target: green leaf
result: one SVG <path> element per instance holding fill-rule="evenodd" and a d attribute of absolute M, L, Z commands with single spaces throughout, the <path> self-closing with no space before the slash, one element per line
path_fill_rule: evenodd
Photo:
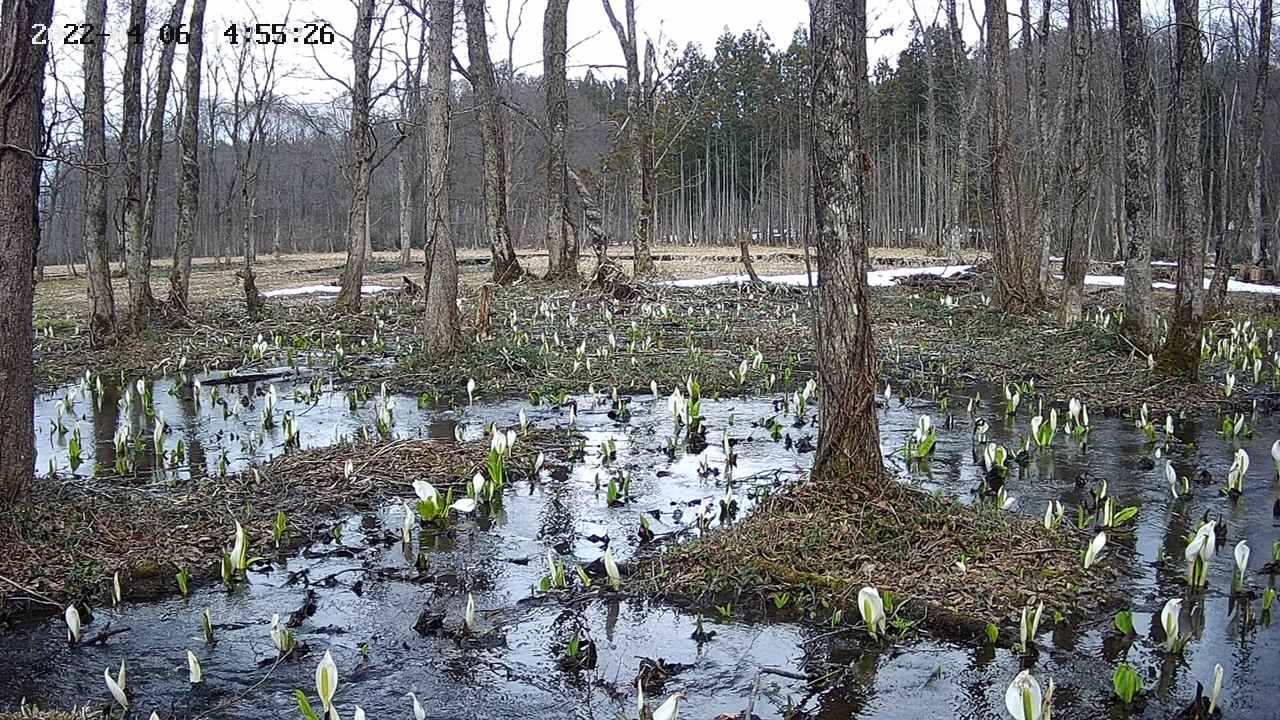
<path fill-rule="evenodd" d="M 1126 705 L 1130 704 L 1134 696 L 1142 685 L 1141 679 L 1133 669 L 1127 665 L 1123 664 L 1116 668 L 1113 677 L 1113 687 L 1116 694 Z"/>
<path fill-rule="evenodd" d="M 319 720 L 319 718 L 311 706 L 305 694 L 300 690 L 295 690 L 295 696 L 297 700 L 300 712 L 306 720 Z"/>
<path fill-rule="evenodd" d="M 1129 506 L 1115 513 L 1112 519 L 1112 527 L 1118 527 L 1132 520 L 1138 514 L 1138 508 L 1134 506 Z"/>
<path fill-rule="evenodd" d="M 993 623 L 989 623 L 986 627 L 986 634 L 989 641 L 993 646 L 997 643 L 999 635 L 999 628 Z"/>
<path fill-rule="evenodd" d="M 1117 612 L 1115 616 L 1113 623 L 1116 629 L 1122 633 L 1130 636 L 1135 634 L 1133 623 L 1132 613 L 1128 610 Z"/>

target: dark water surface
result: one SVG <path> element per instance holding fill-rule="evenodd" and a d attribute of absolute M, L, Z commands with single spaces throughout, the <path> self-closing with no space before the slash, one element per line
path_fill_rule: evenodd
<path fill-rule="evenodd" d="M 606 536 L 623 564 L 635 554 L 639 512 L 658 511 L 654 531 L 694 533 L 701 508 L 717 509 L 726 489 L 723 476 L 700 474 L 700 465 L 722 469 L 721 434 L 727 431 L 738 457 L 732 491 L 744 512 L 754 497 L 804 477 L 813 455 L 785 447 L 754 422 L 777 415 L 773 397 L 703 400 L 710 446 L 700 454 L 662 452 L 673 427 L 666 400 L 636 395 L 629 423 L 618 423 L 582 395 L 576 424 L 587 440 L 587 454 L 568 475 L 510 484 L 499 512 L 455 523 L 451 531 L 432 537 L 415 530 L 414 547 L 376 542 L 401 526 L 400 506 L 346 518 L 341 542 L 310 546 L 267 571 L 253 571 L 245 589 L 198 588 L 188 597 L 96 609 L 86 637 L 105 627 L 129 629 L 100 645 L 67 648 L 61 617 L 26 622 L 0 633 L 0 708 L 26 698 L 46 706 L 111 702 L 101 672 L 128 662 L 127 689 L 136 717 L 298 717 L 292 690 L 303 689 L 315 700 L 314 667 L 327 648 L 341 670 L 337 704 L 345 718 L 358 703 L 373 718 L 412 718 L 412 690 L 432 718 L 635 717 L 635 680 L 643 657 L 686 666 L 646 694 L 653 706 L 676 690 L 688 695 L 680 716 L 706 719 L 752 709 L 759 717 L 970 718 L 1007 717 L 1002 696 L 1025 659 L 1010 650 L 925 640 L 896 645 L 872 644 L 860 629 L 759 620 L 704 618 L 710 641 L 692 640 L 697 618 L 684 611 L 646 602 L 548 596 L 533 590 L 545 570 L 546 548 L 557 548 L 569 569 L 599 560 Z M 1226 718 L 1280 718 L 1274 692 L 1280 673 L 1280 631 L 1262 622 L 1260 592 L 1275 579 L 1258 573 L 1280 536 L 1272 511 L 1279 486 L 1268 450 L 1280 424 L 1266 416 L 1251 419 L 1256 437 L 1242 442 L 1253 460 L 1240 501 L 1219 495 L 1235 447 L 1217 434 L 1218 417 L 1180 421 L 1168 452 L 1181 475 L 1209 474 L 1213 484 L 1192 483 L 1194 496 L 1175 501 L 1169 497 L 1162 460 L 1143 470 L 1154 449 L 1129 420 L 1095 414 L 1087 452 L 1061 430 L 1052 447 L 1009 475 L 1013 510 L 1039 517 L 1050 499 L 1062 500 L 1069 523 L 1090 482 L 1105 478 L 1119 504 L 1140 507 L 1132 533 L 1111 533 L 1110 557 L 1130 567 L 1127 587 L 1138 637 L 1127 648 L 1108 637 L 1109 620 L 1075 628 L 1043 620 L 1033 674 L 1058 683 L 1056 718 L 1125 718 L 1110 692 L 1112 672 L 1118 662 L 1130 663 L 1146 680 L 1147 698 L 1129 717 L 1169 718 L 1191 701 L 1197 680 L 1209 686 L 1215 662 L 1223 664 Z M 265 383 L 220 387 L 229 415 L 206 396 L 197 408 L 186 386 L 169 394 L 169 381 L 155 382 L 155 406 L 168 422 L 167 450 L 182 438 L 191 458 L 156 480 L 218 471 L 220 449 L 227 448 L 229 472 L 283 451 L 279 426 L 257 439 Z M 1222 518 L 1229 536 L 1212 563 L 1202 614 L 1183 660 L 1165 658 L 1149 635 L 1166 599 L 1182 595 L 1184 537 L 1205 509 Z M 451 437 L 459 423 L 466 438 L 480 437 L 487 422 L 513 428 L 520 408 L 537 427 L 564 427 L 567 411 L 519 402 L 481 404 L 459 411 L 420 407 L 416 398 L 395 397 L 395 435 Z M 375 399 L 350 410 L 345 390 L 324 389 L 312 403 L 292 399 L 308 383 L 277 379 L 280 409 L 296 413 L 303 447 L 321 446 L 375 422 Z M 953 430 L 940 429 L 937 453 L 927 468 L 900 469 L 903 480 L 976 503 L 980 474 L 971 457 L 970 416 L 961 407 Z M 116 462 L 111 439 L 124 416 L 114 394 L 99 413 L 84 396 L 75 404 L 85 449 L 79 475 L 91 475 L 95 458 L 108 475 Z M 271 666 L 270 618 L 301 606 L 309 586 L 318 604 L 296 633 L 311 649 L 303 659 Z M 931 400 L 902 405 L 895 399 L 880 421 L 886 454 L 902 444 L 920 413 L 945 416 Z M 65 444 L 50 428 L 64 389 L 38 400 L 42 473 L 52 458 L 64 475 L 69 469 Z M 599 660 L 593 670 L 562 669 L 565 642 L 575 629 L 596 642 Z M 1232 547 L 1245 538 L 1252 549 L 1248 604 L 1231 599 Z M 1028 430 L 1026 410 L 1011 425 L 983 406 L 994 440 L 1013 447 Z M 473 595 L 485 635 L 476 641 L 456 638 L 468 593 Z M 608 475 L 630 473 L 632 502 L 609 508 L 604 497 Z M 186 650 L 200 657 L 206 682 L 193 690 L 187 681 Z M 443 629 L 423 636 L 413 629 L 421 613 L 443 615 Z M 199 618 L 211 609 L 217 643 L 204 645 Z M 150 449 L 151 424 L 135 402 L 133 421 Z M 617 459 L 602 465 L 598 446 L 609 437 L 617 441 Z M 801 429 L 779 416 L 793 440 L 816 433 L 811 421 Z M 414 569 L 418 552 L 428 558 L 425 574 Z M 144 451 L 141 467 L 155 465 Z"/>

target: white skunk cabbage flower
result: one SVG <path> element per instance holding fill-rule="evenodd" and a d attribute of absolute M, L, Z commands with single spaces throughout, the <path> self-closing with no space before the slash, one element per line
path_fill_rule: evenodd
<path fill-rule="evenodd" d="M 677 720 L 680 703 L 684 697 L 683 693 L 675 693 L 668 698 L 652 715 L 652 720 Z"/>
<path fill-rule="evenodd" d="M 406 544 L 412 543 L 412 532 L 415 522 L 415 518 L 416 510 L 407 502 L 403 502 L 402 537 L 402 541 Z"/>
<path fill-rule="evenodd" d="M 318 665 L 315 672 L 315 685 L 317 693 L 322 703 L 325 712 L 329 713 L 332 709 L 332 701 L 338 685 L 338 670 L 330 652 L 326 651 L 324 656 Z"/>
<path fill-rule="evenodd" d="M 366 715 L 365 711 L 358 705 L 354 707 L 353 720 L 366 720 Z"/>
<path fill-rule="evenodd" d="M 243 528 L 239 521 L 237 521 L 233 545 L 229 555 L 230 562 L 234 570 L 244 570 L 248 564 L 248 547 L 249 543 L 247 533 Z"/>
<path fill-rule="evenodd" d="M 1212 717 L 1220 699 L 1221 694 L 1224 670 L 1222 665 L 1219 663 L 1215 665 L 1208 715 Z"/>
<path fill-rule="evenodd" d="M 82 626 L 81 621 L 81 617 L 77 608 L 73 605 L 69 605 L 66 609 L 64 615 L 65 620 L 68 630 L 68 639 L 71 644 L 78 643 L 81 637 Z"/>
<path fill-rule="evenodd" d="M 1171 651 L 1177 646 L 1180 636 L 1180 616 L 1182 603 L 1181 599 L 1175 598 L 1167 601 L 1160 612 L 1160 621 L 1166 636 L 1165 648 Z"/>
<path fill-rule="evenodd" d="M 1188 562 L 1194 562 L 1197 558 L 1206 563 L 1211 560 L 1216 551 L 1216 521 L 1211 520 L 1199 528 L 1185 549 L 1185 557 Z"/>
<path fill-rule="evenodd" d="M 426 716 L 426 712 L 416 695 L 410 690 L 409 695 L 413 702 L 413 709 L 415 720 L 425 720 Z"/>
<path fill-rule="evenodd" d="M 1249 560 L 1251 551 L 1246 542 L 1242 540 L 1234 547 L 1234 554 L 1237 570 L 1243 580 Z"/>
<path fill-rule="evenodd" d="M 863 620 L 867 624 L 869 633 L 874 639 L 877 635 L 877 631 L 884 634 L 886 627 L 886 621 L 883 603 L 882 599 L 877 589 L 869 586 L 861 589 L 858 595 L 858 608 Z"/>
<path fill-rule="evenodd" d="M 468 593 L 466 605 L 464 613 L 464 629 L 469 632 L 475 631 L 475 613 L 476 612 L 474 600 L 472 594 Z"/>
<path fill-rule="evenodd" d="M 451 509 L 463 514 L 468 514 L 474 512 L 477 506 L 476 501 L 470 498 L 462 498 L 455 501 L 450 507 Z"/>
<path fill-rule="evenodd" d="M 468 395 L 469 400 L 469 404 L 472 404 L 474 399 L 474 392 L 476 389 L 476 383 L 473 378 L 469 378 L 466 387 Z"/>
<path fill-rule="evenodd" d="M 603 557 L 603 563 L 605 567 L 609 582 L 614 590 L 619 590 L 621 581 L 620 576 L 620 572 L 613 555 L 611 548 L 607 548 Z"/>
<path fill-rule="evenodd" d="M 187 660 L 189 671 L 189 680 L 191 684 L 198 684 L 202 682 L 203 676 L 202 669 L 198 659 L 191 650 L 187 650 Z"/>
<path fill-rule="evenodd" d="M 1107 539 L 1105 532 L 1099 532 L 1090 542 L 1085 552 L 1083 565 L 1086 570 L 1090 568 L 1095 564 L 1106 545 Z"/>
<path fill-rule="evenodd" d="M 1040 720 L 1043 710 L 1043 692 L 1037 680 L 1028 671 L 1024 670 L 1015 677 L 1008 688 L 1005 695 L 1006 707 L 1013 720 Z"/>
<path fill-rule="evenodd" d="M 476 473 L 470 481 L 470 488 L 471 494 L 475 497 L 480 497 L 484 490 L 487 481 L 481 473 Z"/>
<path fill-rule="evenodd" d="M 116 678 L 112 678 L 110 672 L 109 668 L 104 670 L 104 677 L 108 690 L 118 704 L 123 708 L 127 710 L 129 705 L 125 690 L 126 686 L 126 669 L 124 661 L 122 661 Z"/>
<path fill-rule="evenodd" d="M 419 499 L 432 504 L 437 503 L 439 498 L 439 493 L 429 482 L 422 480 L 418 480 L 411 483 L 415 493 Z"/>
<path fill-rule="evenodd" d="M 1277 474 L 1280 475 L 1280 440 L 1276 440 L 1272 445 L 1270 451 Z"/>

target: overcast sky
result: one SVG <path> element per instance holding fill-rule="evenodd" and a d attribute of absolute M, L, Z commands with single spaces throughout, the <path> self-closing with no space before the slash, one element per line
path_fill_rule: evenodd
<path fill-rule="evenodd" d="M 807 0 L 637 0 L 637 20 L 642 41 L 649 38 L 662 48 L 670 40 L 681 48 L 689 42 L 700 43 L 709 55 L 717 38 L 726 30 L 736 34 L 760 27 L 778 47 L 785 49 L 796 29 L 808 27 Z M 205 34 L 207 55 L 231 50 L 229 39 L 221 35 L 229 24 L 250 22 L 256 14 L 258 22 L 281 22 L 288 15 L 291 26 L 317 18 L 331 22 L 340 34 L 350 34 L 356 12 L 350 0 L 209 0 Z M 535 76 L 541 73 L 541 29 L 546 0 L 489 0 L 491 53 L 495 61 L 507 60 L 507 20 L 514 31 L 518 22 L 513 61 L 522 71 Z M 281 60 L 291 68 L 291 77 L 282 83 L 282 89 L 302 101 L 324 101 L 340 93 L 341 85 L 325 78 L 325 71 L 346 80 L 350 77 L 349 48 L 338 46 L 320 49 L 314 58 L 311 49 L 289 43 L 281 48 Z M 569 7 L 570 75 L 581 75 L 591 66 L 622 64 L 621 52 L 600 0 L 571 0 Z M 868 43 L 872 66 L 881 57 L 894 58 L 907 42 L 913 3 L 901 0 L 869 0 L 869 35 L 878 38 Z M 107 60 L 108 85 L 122 63 L 127 11 L 126 0 L 109 0 L 112 57 Z M 65 81 L 79 76 L 80 52 L 79 46 L 58 46 L 59 74 Z M 386 43 L 399 55 L 405 51 L 397 11 L 392 12 Z M 56 24 L 81 20 L 81 7 L 76 3 L 60 3 Z M 937 0 L 917 0 L 918 13 L 927 25 L 936 18 Z M 455 53 L 465 61 L 466 53 L 459 2 Z M 167 13 L 171 0 L 150 0 L 151 17 L 158 18 Z M 976 25 L 971 16 L 965 16 L 966 36 L 974 35 Z M 621 18 L 624 0 L 611 0 Z M 390 60 L 381 81 L 391 82 Z M 181 78 L 182 52 L 180 48 L 176 75 Z M 890 37 L 878 37 L 885 28 L 894 31 Z M 597 73 L 615 73 L 620 71 L 601 67 Z M 50 36 L 58 44 L 57 29 Z"/>

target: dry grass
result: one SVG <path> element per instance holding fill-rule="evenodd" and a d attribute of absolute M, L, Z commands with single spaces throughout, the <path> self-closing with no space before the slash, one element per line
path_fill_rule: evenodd
<path fill-rule="evenodd" d="M 1100 565 L 1085 573 L 1080 558 L 1087 537 L 1071 530 L 1047 532 L 1031 518 L 990 508 L 966 508 L 949 499 L 924 494 L 895 482 L 841 478 L 812 480 L 771 497 L 738 524 L 667 551 L 639 565 L 636 575 L 645 591 L 707 608 L 727 604 L 759 610 L 774 607 L 774 599 L 784 595 L 817 621 L 825 621 L 836 608 L 856 619 L 857 592 L 868 585 L 896 595 L 898 618 L 953 634 L 981 636 L 988 622 L 1008 626 L 1022 608 L 1043 601 L 1048 611 L 1069 615 L 1106 601 L 1101 591 L 1114 577 L 1114 572 Z M 954 566 L 965 557 L 967 573 Z"/>
<path fill-rule="evenodd" d="M 220 557 L 233 538 L 235 521 L 241 522 L 253 540 L 255 554 L 270 555 L 272 528 L 278 510 L 287 513 L 289 545 L 324 538 L 341 513 L 374 509 L 397 497 L 412 497 L 411 481 L 425 478 L 443 492 L 468 480 L 481 466 L 488 451 L 488 441 L 469 443 L 417 439 L 371 444 L 347 444 L 283 455 L 258 468 L 224 478 L 204 476 L 179 486 L 153 484 L 104 488 L 100 483 L 42 480 L 33 482 L 26 502 L 0 520 L 0 546 L 7 548 L 0 561 L 0 615 L 28 605 L 61 605 L 70 599 L 105 598 L 114 572 L 120 572 L 126 593 L 135 598 L 176 592 L 174 577 L 179 568 L 188 568 L 194 583 L 218 578 Z M 529 466 L 539 447 L 551 451 L 552 436 L 533 433 L 517 444 L 508 466 L 514 474 Z M 346 478 L 343 467 L 349 459 L 355 467 L 352 477 Z"/>

